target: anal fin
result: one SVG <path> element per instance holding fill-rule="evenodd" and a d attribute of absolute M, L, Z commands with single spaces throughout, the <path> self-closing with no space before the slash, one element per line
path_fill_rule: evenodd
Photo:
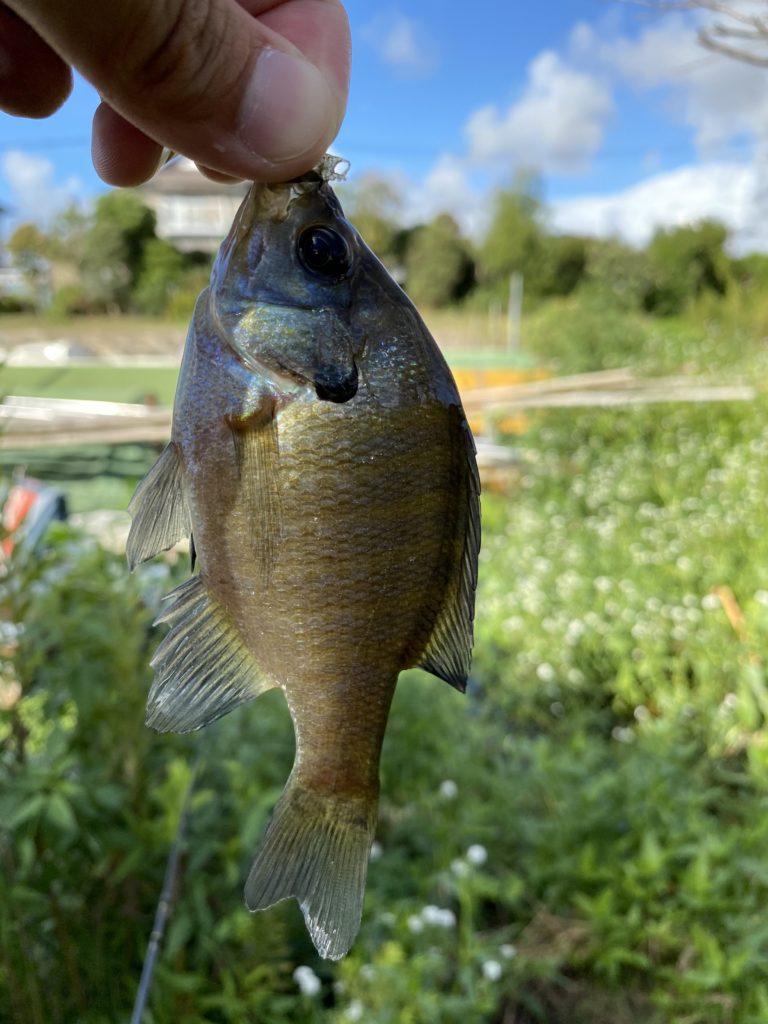
<path fill-rule="evenodd" d="M 139 484 L 129 505 L 129 512 L 133 519 L 126 547 L 126 555 L 131 570 L 138 564 L 171 547 L 191 532 L 190 517 L 184 491 L 183 470 L 179 453 L 175 442 L 170 442 L 163 451 L 156 463 Z"/>
<path fill-rule="evenodd" d="M 148 725 L 159 731 L 187 732 L 199 729 L 276 685 L 262 673 L 223 609 L 207 591 L 202 577 L 194 576 L 171 592 L 166 599 L 173 602 L 157 619 L 157 623 L 167 623 L 172 627 L 159 646 L 151 663 L 156 674 L 149 696 L 146 721 Z"/>

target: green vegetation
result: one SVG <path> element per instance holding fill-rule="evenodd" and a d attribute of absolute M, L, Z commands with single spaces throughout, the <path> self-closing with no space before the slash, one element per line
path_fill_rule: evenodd
<path fill-rule="evenodd" d="M 686 314 L 709 301 L 751 306 L 760 301 L 768 274 L 768 258 L 754 254 L 734 260 L 728 253 L 726 228 L 711 220 L 657 231 L 643 251 L 616 240 L 557 235 L 551 231 L 536 177 L 521 178 L 494 194 L 489 225 L 479 238 L 465 238 L 453 217 L 443 211 L 427 223 L 405 225 L 405 202 L 392 181 L 371 174 L 337 187 L 346 210 L 364 238 L 421 307 L 464 309 L 500 314 L 508 302 L 511 275 L 523 277 L 525 310 L 534 312 L 551 299 L 572 297 L 610 305 L 612 309 L 661 318 Z M 128 313 L 188 319 L 197 295 L 207 282 L 211 260 L 202 253 L 181 253 L 155 233 L 155 216 L 136 193 L 123 190 L 101 195 L 88 213 L 73 208 L 62 213 L 46 233 L 35 223 L 20 224 L 8 240 L 8 252 L 28 283 L 29 295 L 0 298 L 0 314 L 33 305 L 55 320 L 81 314 Z"/>
<path fill-rule="evenodd" d="M 241 905 L 242 884 L 267 815 L 291 767 L 291 724 L 279 693 L 272 693 L 193 736 L 155 736 L 142 725 L 159 599 L 188 568 L 160 560 L 129 576 L 121 559 L 64 525 L 51 530 L 39 556 L 13 561 L 0 586 L 0 1018 L 1 1024 L 102 1024 L 127 1020 L 180 807 L 197 754 L 201 757 L 172 915 L 152 992 L 149 1022 L 183 1024 L 482 1024 L 761 1024 L 768 1016 L 768 534 L 768 398 L 753 403 L 536 413 L 517 446 L 520 467 L 507 493 L 486 495 L 475 660 L 467 698 L 422 673 L 407 673 L 398 687 L 383 757 L 381 816 L 359 941 L 340 965 L 317 960 L 293 902 L 253 916 Z M 759 380 L 766 374 L 765 344 L 743 306 L 720 305 L 718 318 L 653 321 L 612 311 L 604 293 L 562 298 L 532 314 L 528 333 L 557 339 L 560 365 L 589 367 L 619 361 L 650 372 L 730 370 Z"/>
<path fill-rule="evenodd" d="M 107 1024 L 128 1019 L 179 813 L 196 761 L 198 770 L 171 919 L 152 991 L 148 1024 L 536 1024 L 762 1024 L 768 1017 L 768 538 L 768 397 L 750 403 L 531 413 L 526 434 L 514 439 L 518 468 L 507 492 L 485 495 L 475 661 L 467 698 L 421 672 L 406 673 L 397 690 L 382 763 L 382 804 L 360 939 L 340 965 L 318 961 L 293 902 L 253 916 L 242 907 L 241 888 L 260 834 L 291 767 L 290 720 L 279 693 L 271 693 L 194 736 L 156 736 L 142 725 L 160 599 L 189 569 L 170 557 L 128 574 L 122 559 L 68 526 L 54 526 L 35 556 L 18 555 L 0 574 L 0 1024 Z M 344 201 L 383 259 L 403 271 L 412 294 L 434 307 L 427 317 L 458 368 L 543 365 L 568 373 L 630 364 L 638 373 L 744 377 L 762 387 L 768 374 L 768 256 L 728 257 L 725 230 L 711 222 L 658 233 L 644 252 L 610 241 L 552 236 L 534 185 L 522 182 L 500 194 L 487 236 L 473 247 L 446 215 L 413 230 L 401 227 L 399 198 L 388 183 L 372 180 L 351 188 Z M 9 246 L 36 293 L 44 261 L 68 259 L 80 276 L 53 297 L 53 314 L 119 309 L 183 316 L 206 271 L 156 238 L 152 218 L 134 196 L 105 197 L 88 217 L 70 210 L 49 235 L 20 227 Z M 6 367 L 0 373 L 2 392 L 171 403 L 176 369 Z M 109 450 L 96 447 L 77 456 L 100 464 L 98 500 L 122 504 L 147 450 L 123 451 L 120 473 Z M 504 346 L 501 312 L 514 272 L 526 276 L 520 353 L 467 352 L 467 336 Z M 73 492 L 75 508 L 92 507 L 84 485 Z"/>
<path fill-rule="evenodd" d="M 421 306 L 434 307 L 446 306 L 466 295 L 473 285 L 474 267 L 468 243 L 462 238 L 456 221 L 447 214 L 442 214 L 431 223 L 416 231 L 409 242 L 406 258 L 406 271 L 409 291 L 414 302 Z"/>
<path fill-rule="evenodd" d="M 4 394 L 137 403 L 144 403 L 150 395 L 160 405 L 170 406 L 173 401 L 178 373 L 177 367 L 125 367 L 102 365 L 83 366 L 69 365 L 45 367 L 0 367 L 0 393 Z"/>
<path fill-rule="evenodd" d="M 154 214 L 136 193 L 126 190 L 117 190 L 100 195 L 88 213 L 72 207 L 58 216 L 46 235 L 33 222 L 19 225 L 9 239 L 7 247 L 14 264 L 22 270 L 29 289 L 29 299 L 55 319 L 75 315 L 129 312 L 176 315 L 181 301 L 184 316 L 188 316 L 197 295 L 207 280 L 210 260 L 202 254 L 182 254 L 167 242 L 156 237 Z"/>

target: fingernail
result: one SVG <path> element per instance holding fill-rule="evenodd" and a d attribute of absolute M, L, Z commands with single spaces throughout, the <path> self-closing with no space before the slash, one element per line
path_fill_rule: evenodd
<path fill-rule="evenodd" d="M 335 110 L 329 88 L 323 76 L 311 63 L 277 50 L 266 48 L 258 57 L 252 77 L 247 87 L 241 108 L 238 126 L 238 135 L 243 145 L 256 155 L 277 163 L 298 157 L 315 145 L 321 137 L 326 136 L 334 122 Z"/>

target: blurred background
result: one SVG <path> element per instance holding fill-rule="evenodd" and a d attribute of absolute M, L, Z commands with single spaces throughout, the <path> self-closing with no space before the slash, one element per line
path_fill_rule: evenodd
<path fill-rule="evenodd" d="M 154 735 L 142 725 L 160 597 L 190 572 L 183 547 L 128 575 L 124 557 L 130 495 L 167 440 L 177 370 L 189 316 L 244 187 L 212 185 L 181 159 L 136 191 L 109 191 L 90 170 L 89 130 L 97 95 L 81 80 L 63 110 L 43 123 L 0 117 L 0 1024 L 129 1022 L 170 848 L 180 849 L 169 922 L 143 1020 L 157 1024 L 482 1024 L 763 1024 L 768 1018 L 768 695 L 765 654 L 768 631 L 768 228 L 768 7 L 764 0 L 655 6 L 556 0 L 524 8 L 479 0 L 469 8 L 427 0 L 406 5 L 349 1 L 355 57 L 349 114 L 334 149 L 352 164 L 339 193 L 348 215 L 419 307 L 452 366 L 477 438 L 485 496 L 475 658 L 467 697 L 416 671 L 400 681 L 383 754 L 381 820 L 371 858 L 363 927 L 351 954 L 338 965 L 317 959 L 294 902 L 249 916 L 240 895 L 253 852 L 293 760 L 292 728 L 280 694 L 271 693 L 193 736 Z"/>

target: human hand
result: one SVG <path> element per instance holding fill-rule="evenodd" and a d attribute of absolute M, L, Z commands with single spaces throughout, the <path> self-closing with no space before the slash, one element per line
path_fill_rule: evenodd
<path fill-rule="evenodd" d="M 92 153 L 95 170 L 109 185 L 130 186 L 146 181 L 159 166 L 165 146 L 223 175 L 266 181 L 287 180 L 312 168 L 339 130 L 346 103 L 349 67 L 349 29 L 341 0 L 63 0 L 0 0 L 0 110 L 25 117 L 46 117 L 62 106 L 72 87 L 71 66 L 77 69 L 103 97 L 93 119 Z"/>

